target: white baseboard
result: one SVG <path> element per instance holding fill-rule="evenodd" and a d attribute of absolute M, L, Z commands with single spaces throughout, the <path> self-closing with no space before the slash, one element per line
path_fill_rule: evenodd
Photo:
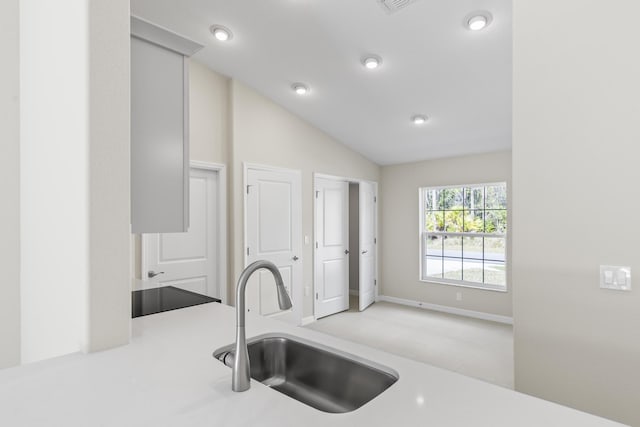
<path fill-rule="evenodd" d="M 301 322 L 301 326 L 305 326 L 316 321 L 315 317 L 312 315 L 313 316 L 303 317 Z"/>
<path fill-rule="evenodd" d="M 491 321 L 513 325 L 513 318 L 511 317 L 475 311 L 440 305 L 405 299 L 394 297 L 379 295 L 377 298 L 378 301 L 383 301 L 414 307 L 426 309 L 457 315 Z"/>
<path fill-rule="evenodd" d="M 359 290 L 357 289 L 349 289 L 349 295 L 354 296 L 359 296 Z"/>

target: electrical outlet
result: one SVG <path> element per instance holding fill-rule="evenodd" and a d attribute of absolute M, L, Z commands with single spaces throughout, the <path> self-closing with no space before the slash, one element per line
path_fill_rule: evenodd
<path fill-rule="evenodd" d="M 456 301 L 462 301 L 463 298 L 462 293 L 461 291 L 457 291 L 456 294 Z"/>

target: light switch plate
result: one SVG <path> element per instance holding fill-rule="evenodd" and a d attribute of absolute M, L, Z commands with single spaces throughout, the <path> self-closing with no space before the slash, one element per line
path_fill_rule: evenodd
<path fill-rule="evenodd" d="M 631 271 L 629 266 L 618 266 L 600 265 L 600 288 L 613 290 L 626 291 L 631 291 Z"/>
<path fill-rule="evenodd" d="M 614 271 L 605 269 L 603 273 L 604 273 L 604 283 L 608 285 L 613 284 L 613 272 Z"/>

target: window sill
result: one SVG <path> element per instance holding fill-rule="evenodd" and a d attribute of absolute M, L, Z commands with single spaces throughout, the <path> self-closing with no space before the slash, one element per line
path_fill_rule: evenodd
<path fill-rule="evenodd" d="M 459 287 L 469 288 L 496 292 L 507 293 L 508 291 L 507 286 L 489 285 L 475 284 L 470 282 L 466 283 L 457 282 L 444 280 L 444 279 L 439 280 L 431 279 L 422 279 L 422 278 L 418 280 L 424 283 L 428 283 L 441 285 L 445 285 Z"/>

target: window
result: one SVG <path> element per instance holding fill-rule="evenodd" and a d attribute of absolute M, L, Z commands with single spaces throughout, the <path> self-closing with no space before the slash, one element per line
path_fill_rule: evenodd
<path fill-rule="evenodd" d="M 450 187 L 420 188 L 421 280 L 502 291 L 506 289 L 507 183 L 497 183 Z"/>

